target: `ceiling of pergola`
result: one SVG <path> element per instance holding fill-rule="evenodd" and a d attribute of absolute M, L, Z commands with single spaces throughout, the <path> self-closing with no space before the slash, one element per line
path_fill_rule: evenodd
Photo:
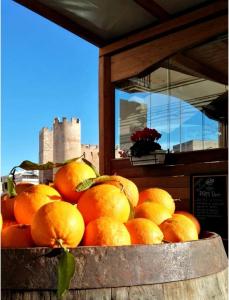
<path fill-rule="evenodd" d="M 212 0 L 187 0 L 183 1 L 177 0 L 114 0 L 47 0 L 14 0 L 22 4 L 32 10 L 66 28 L 67 29 L 76 33 L 97 46 L 101 47 L 121 38 L 125 37 L 137 31 L 137 32 L 150 26 L 158 24 L 174 18 L 185 13 L 196 9 L 213 2 Z"/>
<path fill-rule="evenodd" d="M 114 42 L 123 39 L 128 39 L 132 35 L 150 27 L 154 27 L 167 22 L 185 14 L 199 10 L 212 4 L 227 7 L 227 1 L 221 0 L 171 0 L 105 0 L 24 0 L 14 0 L 21 4 L 83 38 L 88 41 L 101 48 L 108 46 Z M 184 50 L 170 58 L 170 69 L 181 72 L 185 74 L 218 82 L 226 85 L 228 81 L 228 73 L 227 69 L 228 63 L 228 47 L 227 32 L 211 40 L 206 42 L 193 48 Z M 166 61 L 160 65 L 166 68 Z M 215 14 L 221 12 L 216 10 Z"/>

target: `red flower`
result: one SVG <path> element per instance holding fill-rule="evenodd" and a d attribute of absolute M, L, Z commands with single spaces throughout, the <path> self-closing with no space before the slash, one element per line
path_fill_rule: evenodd
<path fill-rule="evenodd" d="M 147 127 L 140 131 L 135 131 L 131 136 L 131 141 L 135 142 L 138 141 L 142 140 L 147 141 L 153 141 L 158 140 L 161 136 L 161 134 L 157 132 L 157 130 L 149 128 L 147 128 Z"/>

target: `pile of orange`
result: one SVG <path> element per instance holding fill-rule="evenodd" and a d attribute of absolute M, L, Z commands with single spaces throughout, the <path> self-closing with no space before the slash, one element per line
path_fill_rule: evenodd
<path fill-rule="evenodd" d="M 175 202 L 169 193 L 159 188 L 150 188 L 139 192 L 135 183 L 128 179 L 118 175 L 107 176 L 106 180 L 95 181 L 96 175 L 93 169 L 83 162 L 75 161 L 60 167 L 56 174 L 52 185 L 27 185 L 23 184 L 16 186 L 17 195 L 11 198 L 6 194 L 2 196 L 0 225 L 2 229 L 2 247 L 12 248 L 41 246 L 54 247 L 75 247 L 79 245 L 86 246 L 116 246 L 136 244 L 158 244 L 164 241 L 171 242 L 180 242 L 198 239 L 200 228 L 198 220 L 190 213 L 182 211 L 175 212 Z M 94 180 L 92 185 L 84 191 L 77 191 L 77 187 L 86 180 Z"/>

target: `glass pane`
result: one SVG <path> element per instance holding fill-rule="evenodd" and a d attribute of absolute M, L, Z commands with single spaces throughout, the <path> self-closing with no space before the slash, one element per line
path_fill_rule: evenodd
<path fill-rule="evenodd" d="M 150 105 L 150 116 L 148 126 L 155 129 L 162 135 L 161 137 L 158 141 L 161 146 L 162 149 L 167 150 L 169 147 L 169 124 L 170 126 L 169 119 L 169 96 L 165 94 L 157 93 L 151 93 L 149 107 Z"/>
<path fill-rule="evenodd" d="M 226 89 L 224 85 L 218 83 L 203 79 L 185 75 L 183 80 L 179 80 L 182 73 L 171 70 L 169 70 L 169 93 L 177 99 L 180 103 L 180 114 L 179 118 L 173 118 L 177 109 L 173 113 L 173 108 L 170 114 L 170 123 L 172 118 L 178 126 L 178 120 L 180 120 L 180 142 L 173 145 L 172 149 L 174 152 L 181 151 L 188 151 L 201 150 L 219 147 L 218 136 L 218 121 L 209 118 L 202 112 L 203 108 L 220 95 L 225 92 Z M 178 132 L 170 131 L 171 140 L 173 140 L 172 136 L 178 137 Z"/>
<path fill-rule="evenodd" d="M 130 137 L 134 131 L 147 127 L 156 129 L 162 135 L 158 142 L 163 150 L 169 150 L 173 152 L 201 150 L 215 148 L 219 148 L 220 123 L 217 118 L 210 118 L 203 112 L 205 107 L 210 104 L 227 90 L 226 86 L 221 84 L 186 74 L 170 69 L 169 62 L 163 64 L 168 68 L 162 67 L 142 78 L 132 78 L 119 84 L 116 89 L 116 133 L 116 157 L 120 157 L 119 149 L 127 153 L 132 144 Z"/>
<path fill-rule="evenodd" d="M 128 151 L 132 144 L 130 137 L 134 131 L 142 129 L 147 126 L 148 113 L 148 109 L 149 93 L 139 92 L 141 93 L 130 93 L 116 89 L 115 98 L 115 130 L 116 158 L 120 158 L 120 151 L 124 151 L 124 152 Z"/>

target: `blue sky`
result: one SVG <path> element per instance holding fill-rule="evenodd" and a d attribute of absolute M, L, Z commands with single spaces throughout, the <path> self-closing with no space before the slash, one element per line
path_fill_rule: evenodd
<path fill-rule="evenodd" d="M 11 0 L 2 0 L 2 32 L 1 45 L 2 55 L 1 60 L 2 68 L 1 121 L 1 175 L 6 175 L 16 165 L 27 159 L 38 163 L 39 151 L 39 132 L 43 126 L 51 128 L 55 117 L 66 118 L 76 117 L 81 120 L 81 143 L 98 144 L 98 48 L 75 35 L 27 9 Z M 167 103 L 167 97 L 153 94 L 155 107 L 152 105 L 151 109 L 153 114 L 151 125 L 163 134 L 160 142 L 163 148 L 167 149 L 173 145 L 179 143 L 181 135 L 182 142 L 192 139 L 201 139 L 202 125 L 201 113 L 196 109 L 184 109 L 188 118 L 182 120 L 182 137 L 179 122 L 178 109 L 174 110 L 170 117 L 170 127 L 168 132 L 167 120 L 161 119 L 162 107 L 163 103 Z M 217 123 L 204 116 L 205 130 L 205 139 L 217 139 Z M 132 95 L 122 92 L 117 92 L 116 107 L 116 125 L 119 123 L 119 108 L 118 101 L 122 98 L 131 100 Z M 119 141 L 118 131 L 116 127 L 116 144 Z M 175 105 L 179 99 L 173 99 Z"/>
<path fill-rule="evenodd" d="M 39 132 L 42 127 L 51 127 L 54 117 L 78 117 L 81 121 L 81 143 L 98 144 L 98 48 L 51 22 L 11 0 L 2 0 L 2 34 L 1 43 L 2 55 L 1 62 L 2 66 L 1 125 L 1 174 L 6 175 L 12 167 L 26 159 L 38 162 Z"/>

